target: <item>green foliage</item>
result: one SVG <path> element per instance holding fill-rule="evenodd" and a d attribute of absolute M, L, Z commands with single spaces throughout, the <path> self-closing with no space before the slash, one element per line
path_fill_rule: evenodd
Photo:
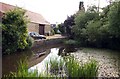
<path fill-rule="evenodd" d="M 90 6 L 86 12 L 81 12 L 76 14 L 76 16 L 74 20 L 75 20 L 75 24 L 72 29 L 72 30 L 74 34 L 74 39 L 78 41 L 81 46 L 87 46 L 102 47 L 106 48 L 119 49 L 120 45 L 119 46 L 120 42 L 120 15 L 119 11 L 120 13 L 120 1 L 116 2 L 115 2 L 111 4 L 106 7 L 104 7 L 102 12 L 100 13 L 97 12 L 97 8 L 95 6 L 91 7 Z"/>
<path fill-rule="evenodd" d="M 87 10 L 87 12 L 92 13 L 97 13 L 98 12 L 98 8 L 94 5 L 92 6 L 90 6 Z"/>
<path fill-rule="evenodd" d="M 65 34 L 65 28 L 63 24 L 62 23 L 58 25 L 58 28 L 61 33 L 61 34 Z"/>
<path fill-rule="evenodd" d="M 53 29 L 55 34 L 60 34 L 60 32 L 58 26 Z"/>
<path fill-rule="evenodd" d="M 71 30 L 73 26 L 74 25 L 75 25 L 74 21 L 75 15 L 71 15 L 73 16 L 68 16 L 66 20 L 64 21 L 64 25 L 66 34 L 70 37 L 72 36 L 72 30 Z"/>
<path fill-rule="evenodd" d="M 54 73 L 58 72 L 60 68 L 62 68 L 64 63 L 62 59 L 61 58 L 58 62 L 57 58 L 53 59 L 50 59 L 50 62 L 48 63 L 50 66 L 50 71 Z"/>
<path fill-rule="evenodd" d="M 58 63 L 57 58 L 53 59 L 50 59 L 50 64 L 49 62 L 50 66 L 51 71 L 52 70 L 56 70 L 57 69 L 58 71 Z"/>
<path fill-rule="evenodd" d="M 86 27 L 86 31 L 84 32 L 83 30 L 83 35 L 84 33 L 87 39 L 88 37 L 87 41 L 94 42 L 98 40 L 99 38 L 100 40 L 100 36 L 99 29 L 101 26 L 101 22 L 99 21 L 90 21 Z"/>
<path fill-rule="evenodd" d="M 110 33 L 116 36 L 116 37 L 120 37 L 120 1 L 115 3 L 110 7 L 110 11 L 108 15 L 108 19 L 110 24 L 110 28 L 109 26 L 110 29 Z"/>
<path fill-rule="evenodd" d="M 97 61 L 96 61 L 92 59 L 90 61 L 82 65 L 79 69 L 80 73 L 79 71 L 80 77 L 97 77 L 98 75 L 98 67 L 97 63 L 98 65 Z"/>
<path fill-rule="evenodd" d="M 98 75 L 98 65 L 97 61 L 96 61 L 93 59 L 89 60 L 88 62 L 83 64 L 83 62 L 78 62 L 77 59 L 74 58 L 74 56 L 68 56 L 70 57 L 66 57 L 64 58 L 66 63 L 66 67 L 68 71 L 69 76 L 72 77 L 87 77 L 85 78 L 90 77 L 97 77 Z"/>
<path fill-rule="evenodd" d="M 14 10 L 11 10 L 5 13 L 4 17 L 3 15 L 2 24 L 2 42 L 3 50 L 3 54 L 6 54 L 14 52 L 18 50 L 19 48 L 19 50 L 27 48 L 25 47 L 28 46 L 27 39 L 28 34 L 27 31 L 28 33 L 27 29 L 27 25 L 28 21 L 25 15 L 25 11 L 24 10 L 19 8 L 15 8 Z"/>
<path fill-rule="evenodd" d="M 80 73 L 79 68 L 80 66 L 78 61 L 76 61 L 76 59 L 72 56 L 67 56 L 69 57 L 65 57 L 66 67 L 68 72 L 68 76 L 71 77 L 79 77 L 79 71 Z"/>
<path fill-rule="evenodd" d="M 76 39 L 78 35 L 80 38 L 82 31 L 82 29 L 86 27 L 86 24 L 87 26 L 89 21 L 97 18 L 98 16 L 98 13 L 90 13 L 88 12 L 84 13 L 85 12 L 78 14 L 75 19 L 75 26 L 73 28 L 73 32 L 75 33 L 76 37 Z M 98 19 L 99 19 L 100 18 L 98 18 Z"/>
<path fill-rule="evenodd" d="M 53 36 L 55 33 L 55 32 L 52 28 L 51 32 Z"/>
<path fill-rule="evenodd" d="M 66 41 L 65 39 L 64 44 L 69 45 L 76 45 L 78 42 L 74 40 L 70 40 L 72 39 Z"/>
<path fill-rule="evenodd" d="M 32 47 L 34 43 L 34 39 L 32 37 L 28 36 L 26 40 L 28 44 L 27 43 L 26 49 L 30 49 Z"/>

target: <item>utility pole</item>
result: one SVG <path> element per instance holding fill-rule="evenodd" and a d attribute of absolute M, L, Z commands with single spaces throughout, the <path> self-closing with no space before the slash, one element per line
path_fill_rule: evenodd
<path fill-rule="evenodd" d="M 98 0 L 98 12 L 99 14 L 100 4 L 100 0 Z"/>

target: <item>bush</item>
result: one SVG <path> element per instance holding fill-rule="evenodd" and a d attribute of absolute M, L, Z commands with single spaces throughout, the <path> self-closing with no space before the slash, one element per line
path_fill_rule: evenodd
<path fill-rule="evenodd" d="M 51 33 L 53 35 L 55 35 L 55 32 L 52 28 Z"/>
<path fill-rule="evenodd" d="M 28 46 L 27 44 L 26 49 L 30 49 L 32 47 L 34 43 L 34 39 L 32 37 L 28 36 L 27 39 Z"/>
<path fill-rule="evenodd" d="M 78 42 L 74 40 L 71 40 L 71 39 L 63 42 L 67 45 L 76 45 Z"/>
<path fill-rule="evenodd" d="M 65 28 L 64 23 L 63 25 L 62 23 L 58 25 L 58 28 L 61 33 L 61 34 L 65 34 Z"/>
<path fill-rule="evenodd" d="M 20 50 L 21 50 L 25 49 L 28 44 L 27 41 L 27 35 L 28 37 L 27 33 L 28 35 L 27 26 L 28 21 L 26 15 L 25 17 L 25 12 L 24 10 L 19 8 L 15 8 L 15 9 L 9 11 L 5 13 L 5 14 L 2 18 L 2 41 L 3 51 L 2 49 L 3 54 L 7 54 L 15 52 L 19 49 Z"/>

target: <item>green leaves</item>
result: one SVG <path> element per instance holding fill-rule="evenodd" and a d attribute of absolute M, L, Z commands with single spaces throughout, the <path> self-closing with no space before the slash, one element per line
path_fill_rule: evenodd
<path fill-rule="evenodd" d="M 89 9 L 85 12 L 83 12 L 76 14 L 75 20 L 75 24 L 72 29 L 72 31 L 73 31 L 75 35 L 74 36 L 75 40 L 79 41 L 80 45 L 85 46 L 100 47 L 116 49 L 119 49 L 120 45 L 119 46 L 120 40 L 120 1 L 116 2 L 114 2 L 106 7 L 105 7 L 101 13 L 98 13 L 95 8 L 95 6 L 88 8 Z"/>
<path fill-rule="evenodd" d="M 65 57 L 66 67 L 70 78 L 71 77 L 87 77 L 85 78 L 92 77 L 97 77 L 98 75 L 98 64 L 96 60 L 92 59 L 87 62 L 83 64 L 83 62 L 78 62 L 78 60 L 73 57 L 75 56 L 67 56 L 69 57 Z"/>
<path fill-rule="evenodd" d="M 110 27 L 109 25 L 110 29 L 110 33 L 116 36 L 116 37 L 120 37 L 120 1 L 115 3 L 110 7 L 110 11 L 108 15 L 108 20 L 110 24 Z"/>
<path fill-rule="evenodd" d="M 25 15 L 25 11 L 23 9 L 19 8 L 15 8 L 15 9 L 9 11 L 5 13 L 4 17 L 3 15 L 2 24 L 2 42 L 3 50 L 3 54 L 12 53 L 18 50 L 25 49 L 28 44 L 27 41 L 27 35 L 28 37 L 27 33 L 28 35 L 27 26 L 28 20 Z"/>

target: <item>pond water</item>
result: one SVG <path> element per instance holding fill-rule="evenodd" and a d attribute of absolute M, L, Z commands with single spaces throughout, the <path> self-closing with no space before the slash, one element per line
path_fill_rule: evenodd
<path fill-rule="evenodd" d="M 29 68 L 29 70 L 33 70 L 32 71 L 36 69 L 38 70 L 38 73 L 44 73 L 46 69 L 46 64 L 49 63 L 50 59 L 57 59 L 58 62 L 59 60 L 61 57 L 62 56 L 58 56 L 59 48 L 53 48 L 50 50 L 50 54 L 48 55 L 47 56 L 44 60 L 36 65 L 33 66 Z"/>
<path fill-rule="evenodd" d="M 59 59 L 62 57 L 57 54 L 63 53 L 64 49 L 64 45 L 53 45 L 55 46 L 51 46 L 45 47 L 47 46 L 40 48 L 42 47 L 32 50 L 30 50 L 26 52 L 20 53 L 22 54 L 15 54 L 8 56 L 3 57 L 3 73 L 5 74 L 10 72 L 11 71 L 15 71 L 17 67 L 16 62 L 20 61 L 20 57 L 21 59 L 24 55 L 25 56 L 29 57 L 29 70 L 39 69 L 37 70 L 40 72 L 46 71 L 44 70 L 46 69 L 45 65 L 50 59 L 55 58 Z M 85 62 L 92 58 L 97 60 L 99 64 L 98 63 L 99 67 L 99 75 L 97 76 L 102 77 L 119 77 L 120 75 L 120 52 L 104 49 L 87 48 L 75 48 L 78 50 L 70 52 L 70 53 L 74 55 L 76 59 L 78 59 L 81 63 L 81 61 Z M 39 53 L 43 52 L 47 53 L 46 54 L 40 57 L 39 58 Z M 26 53 L 26 55 L 24 54 L 23 53 Z M 69 47 L 68 49 L 70 49 Z"/>

